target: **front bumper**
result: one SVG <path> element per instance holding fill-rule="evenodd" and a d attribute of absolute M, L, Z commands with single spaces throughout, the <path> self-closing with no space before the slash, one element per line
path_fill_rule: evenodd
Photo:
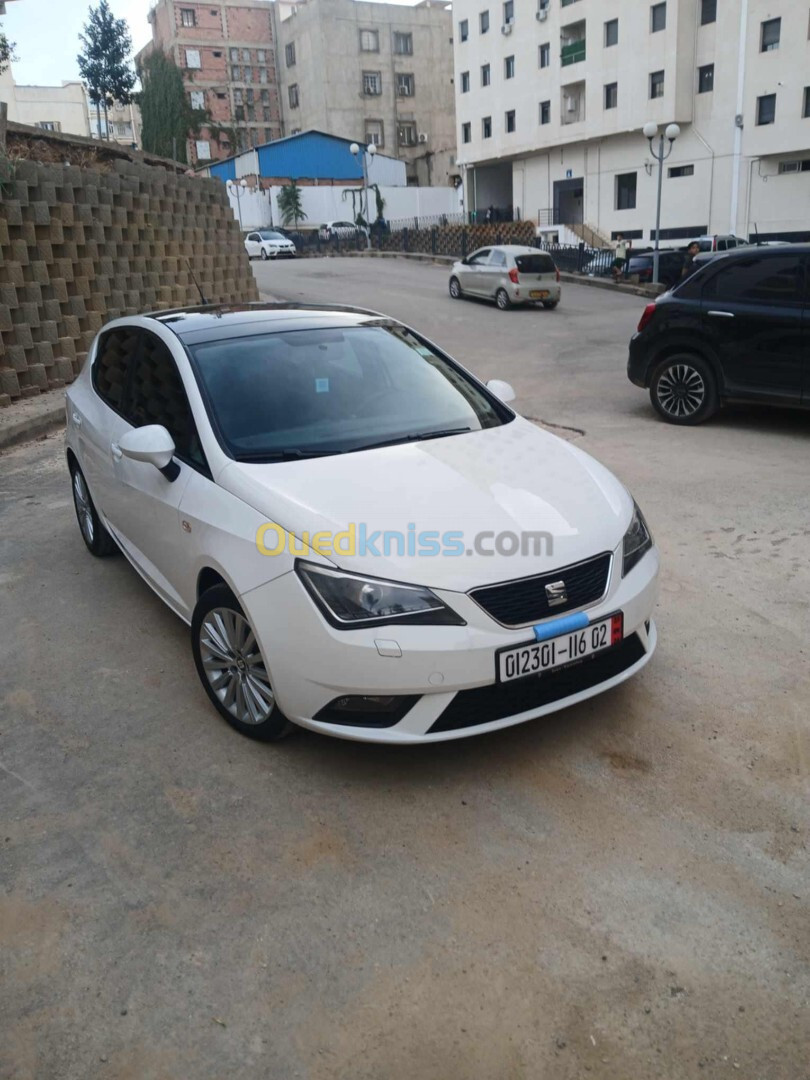
<path fill-rule="evenodd" d="M 586 610 L 591 621 L 620 610 L 624 616 L 624 643 L 596 656 L 606 657 L 626 643 L 627 665 L 617 671 L 604 666 L 605 678 L 595 683 L 591 659 L 565 670 L 566 679 L 557 681 L 563 696 L 549 700 L 545 689 L 527 696 L 512 690 L 521 684 L 536 686 L 551 676 L 496 685 L 495 650 L 533 641 L 533 628 L 508 629 L 496 623 L 466 594 L 433 590 L 467 622 L 467 626 L 391 625 L 352 631 L 336 630 L 327 624 L 293 571 L 243 595 L 241 601 L 260 642 L 279 706 L 289 719 L 306 728 L 349 740 L 406 744 L 441 741 L 497 730 L 575 704 L 622 682 L 646 664 L 656 647 L 656 630 L 651 618 L 656 601 L 659 557 L 654 547 L 625 578 L 621 577 L 621 550 L 615 553 L 608 590 L 602 601 Z M 409 695 L 418 698 L 397 723 L 386 727 L 349 726 L 312 719 L 340 696 Z M 457 695 L 490 687 L 492 691 L 461 697 L 451 710 Z M 476 715 L 465 721 L 466 701 Z M 503 698 L 498 692 L 511 688 Z"/>

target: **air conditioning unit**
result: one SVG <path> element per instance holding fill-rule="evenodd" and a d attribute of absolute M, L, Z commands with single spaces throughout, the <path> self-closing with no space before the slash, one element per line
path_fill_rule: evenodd
<path fill-rule="evenodd" d="M 569 96 L 565 98 L 565 103 L 566 111 L 570 113 L 578 111 L 579 99 L 575 97 Z"/>
<path fill-rule="evenodd" d="M 541 22 L 546 20 L 548 16 L 548 9 L 544 7 L 539 9 L 536 13 L 536 19 Z"/>
<path fill-rule="evenodd" d="M 509 23 L 504 23 L 501 27 L 501 32 L 504 36 L 511 34 L 512 30 L 512 22 L 507 22 Z"/>
<path fill-rule="evenodd" d="M 418 142 L 421 144 L 426 144 L 428 141 L 428 134 L 423 132 L 418 134 Z"/>

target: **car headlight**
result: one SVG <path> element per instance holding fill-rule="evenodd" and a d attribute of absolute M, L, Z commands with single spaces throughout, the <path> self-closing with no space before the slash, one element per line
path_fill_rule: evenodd
<path fill-rule="evenodd" d="M 622 576 L 624 576 L 639 562 L 642 557 L 653 545 L 652 535 L 638 506 L 634 501 L 634 510 L 632 519 L 623 539 L 623 553 Z"/>
<path fill-rule="evenodd" d="M 298 560 L 296 564 L 296 572 L 310 595 L 331 625 L 344 630 L 396 622 L 439 625 L 465 625 L 465 621 L 447 606 L 428 588 L 383 580 L 330 569 Z"/>

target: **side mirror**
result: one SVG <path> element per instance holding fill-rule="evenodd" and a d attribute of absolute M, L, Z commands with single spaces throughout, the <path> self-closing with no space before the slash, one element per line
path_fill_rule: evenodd
<path fill-rule="evenodd" d="M 515 389 L 508 382 L 497 379 L 491 379 L 486 384 L 487 388 L 504 403 L 508 403 L 516 399 Z"/>
<path fill-rule="evenodd" d="M 179 468 L 173 460 L 175 445 L 167 429 L 161 425 L 148 425 L 126 432 L 119 441 L 118 448 L 121 455 L 134 460 L 151 464 L 172 481 L 179 475 Z"/>

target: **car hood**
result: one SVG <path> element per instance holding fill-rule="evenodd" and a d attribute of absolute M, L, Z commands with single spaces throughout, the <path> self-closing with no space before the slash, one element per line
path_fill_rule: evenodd
<path fill-rule="evenodd" d="M 326 556 L 330 562 L 348 570 L 455 591 L 465 591 L 475 586 L 542 573 L 617 548 L 632 517 L 632 499 L 617 479 L 585 452 L 519 418 L 500 427 L 451 437 L 307 460 L 262 464 L 229 462 L 217 478 L 218 484 L 300 539 L 318 532 L 345 533 L 354 526 L 355 550 L 346 554 L 347 539 L 340 540 L 340 552 Z M 496 534 L 547 533 L 551 540 L 527 541 L 524 550 L 509 555 L 494 553 Z M 436 545 L 455 548 L 456 554 L 419 554 Z M 360 550 L 363 527 L 372 547 Z M 389 538 L 387 548 L 383 532 L 398 532 L 402 538 Z M 476 551 L 475 536 L 482 540 L 487 553 Z M 505 551 L 515 543 L 507 537 L 500 542 Z"/>

